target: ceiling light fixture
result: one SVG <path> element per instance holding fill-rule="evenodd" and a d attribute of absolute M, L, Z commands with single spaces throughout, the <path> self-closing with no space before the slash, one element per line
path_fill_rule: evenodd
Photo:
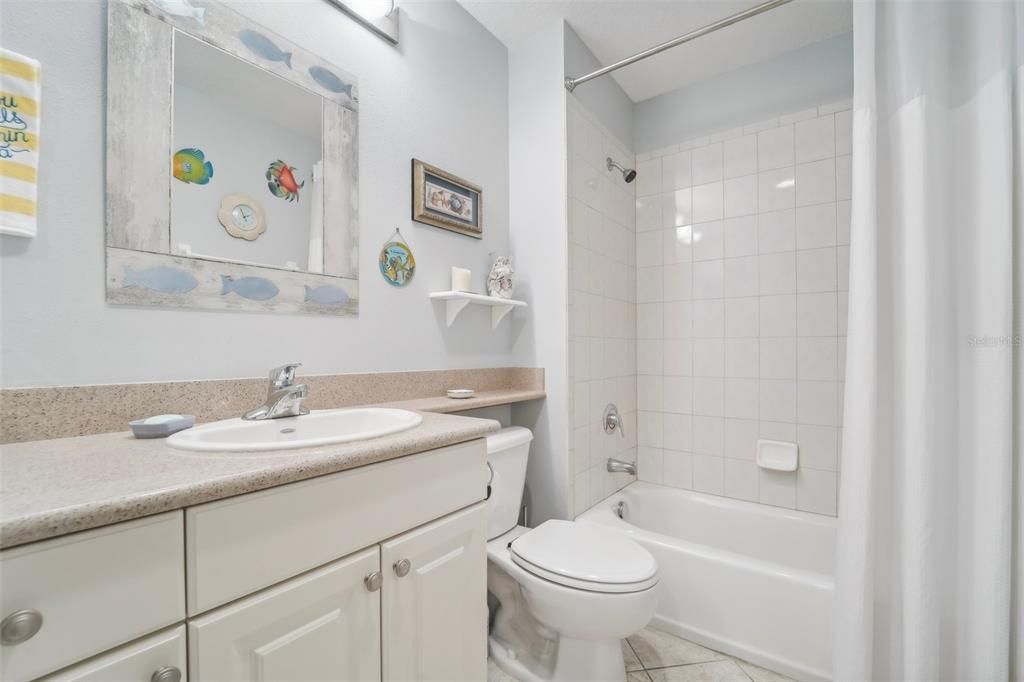
<path fill-rule="evenodd" d="M 399 10 L 396 4 L 396 0 L 328 0 L 352 18 L 381 37 L 394 44 L 399 42 Z"/>

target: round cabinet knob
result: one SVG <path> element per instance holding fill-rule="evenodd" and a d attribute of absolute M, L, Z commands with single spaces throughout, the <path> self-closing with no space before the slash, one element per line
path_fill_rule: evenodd
<path fill-rule="evenodd" d="M 23 609 L 10 614 L 0 622 L 0 641 L 4 645 L 14 645 L 22 643 L 30 639 L 41 629 L 43 622 L 42 614 L 35 610 Z"/>
<path fill-rule="evenodd" d="M 164 666 L 155 671 L 151 677 L 151 682 L 179 682 L 182 678 L 181 672 L 177 667 L 169 666 Z"/>
<path fill-rule="evenodd" d="M 396 575 L 400 578 L 406 576 L 409 572 L 411 568 L 411 562 L 407 559 L 402 559 L 394 563 L 393 568 Z"/>
<path fill-rule="evenodd" d="M 381 588 L 383 579 L 382 574 L 378 571 L 373 571 L 364 578 L 364 583 L 368 591 L 374 592 L 379 590 Z"/>
<path fill-rule="evenodd" d="M 160 669 L 150 678 L 150 682 L 181 682 L 181 671 L 173 666 L 165 666 Z"/>

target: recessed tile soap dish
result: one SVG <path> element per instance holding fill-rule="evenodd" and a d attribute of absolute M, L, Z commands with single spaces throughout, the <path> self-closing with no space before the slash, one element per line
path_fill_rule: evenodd
<path fill-rule="evenodd" d="M 781 441 L 759 439 L 757 443 L 756 462 L 759 467 L 770 470 L 789 472 L 795 471 L 798 466 L 798 445 L 794 443 Z"/>

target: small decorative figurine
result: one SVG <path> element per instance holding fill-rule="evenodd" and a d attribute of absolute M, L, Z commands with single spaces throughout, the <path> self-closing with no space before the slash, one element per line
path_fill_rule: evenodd
<path fill-rule="evenodd" d="M 214 171 L 212 163 L 206 159 L 203 151 L 197 148 L 186 148 L 178 151 L 174 154 L 172 164 L 172 173 L 175 178 L 184 183 L 204 185 L 208 184 L 213 176 Z"/>
<path fill-rule="evenodd" d="M 304 181 L 298 182 L 295 177 L 296 169 L 283 161 L 277 160 L 268 167 L 265 176 L 268 181 L 268 189 L 275 196 L 291 202 L 297 201 L 299 197 L 299 191 L 304 185 Z"/>
<path fill-rule="evenodd" d="M 495 260 L 488 277 L 487 282 L 487 287 L 489 295 L 507 299 L 511 299 L 514 285 L 514 271 L 509 258 L 505 256 L 497 256 Z"/>
<path fill-rule="evenodd" d="M 405 286 L 414 275 L 416 264 L 411 248 L 405 242 L 397 227 L 395 233 L 382 248 L 379 257 L 379 268 L 382 275 L 390 285 L 398 287 Z"/>

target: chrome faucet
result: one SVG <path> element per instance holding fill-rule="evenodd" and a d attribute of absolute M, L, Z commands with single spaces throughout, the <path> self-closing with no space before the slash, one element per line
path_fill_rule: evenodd
<path fill-rule="evenodd" d="M 607 459 L 606 471 L 612 473 L 626 473 L 635 476 L 637 475 L 637 468 L 635 462 L 628 462 L 612 458 Z"/>
<path fill-rule="evenodd" d="M 310 412 L 301 401 L 308 396 L 308 386 L 304 384 L 294 384 L 295 371 L 302 363 L 289 363 L 270 371 L 270 383 L 267 399 L 264 404 L 245 413 L 241 418 L 247 420 L 262 420 L 305 415 Z"/>

